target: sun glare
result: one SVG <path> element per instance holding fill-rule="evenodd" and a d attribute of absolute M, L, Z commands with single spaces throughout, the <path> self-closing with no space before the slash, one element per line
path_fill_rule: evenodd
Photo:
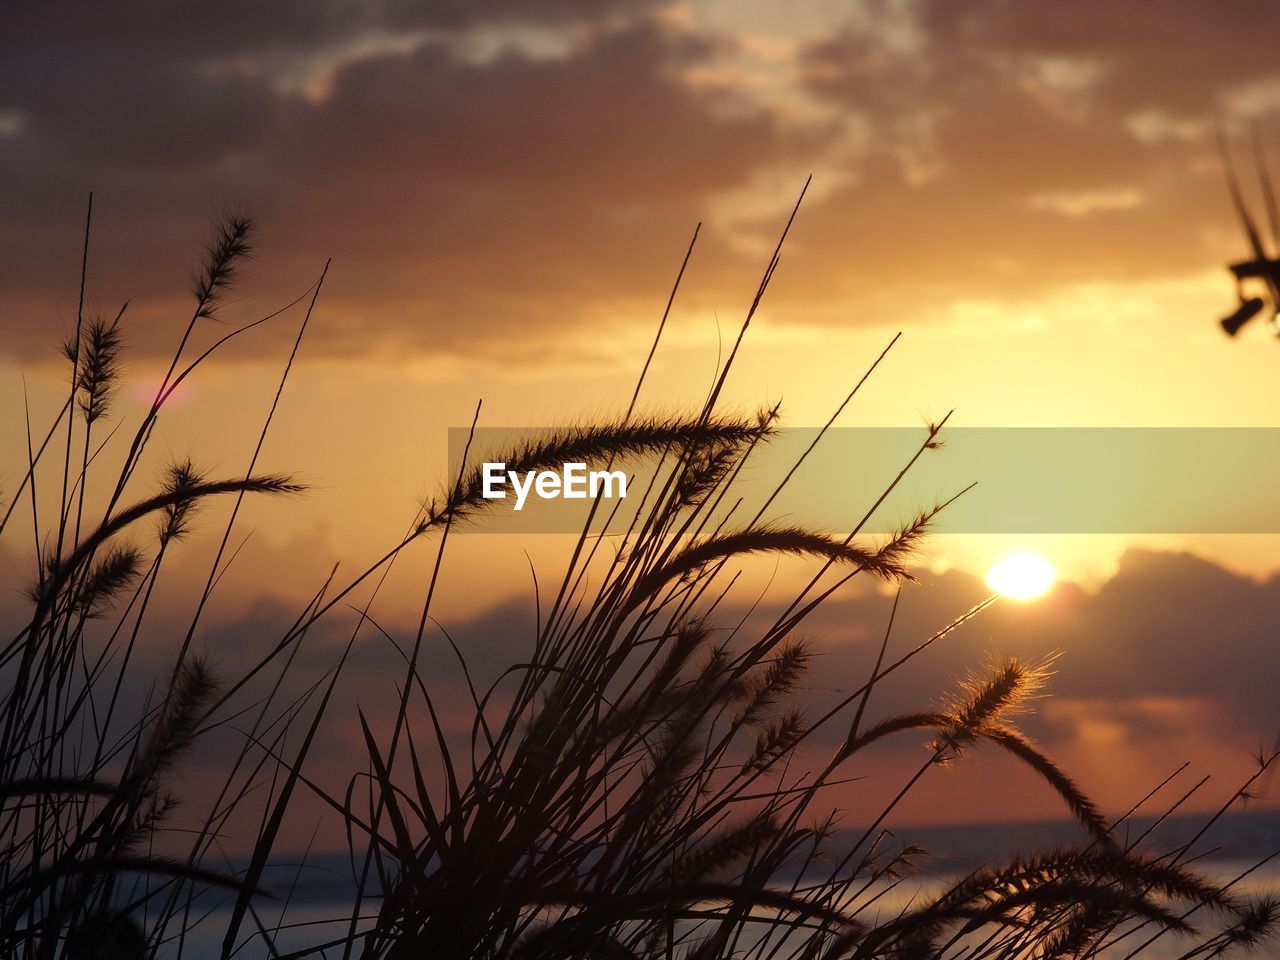
<path fill-rule="evenodd" d="M 1056 571 L 1044 557 L 1035 553 L 1023 552 L 1005 555 L 996 562 L 987 573 L 986 582 L 989 587 L 1003 595 L 1022 600 L 1029 600 L 1045 595 L 1056 580 Z"/>

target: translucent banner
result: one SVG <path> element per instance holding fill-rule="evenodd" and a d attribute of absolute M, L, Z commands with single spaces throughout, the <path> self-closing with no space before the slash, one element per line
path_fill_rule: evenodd
<path fill-rule="evenodd" d="M 715 511 L 745 523 L 771 498 L 765 518 L 832 532 L 847 532 L 868 517 L 862 529 L 869 533 L 890 533 L 909 518 L 975 485 L 940 514 L 933 528 L 939 533 L 1050 534 L 1075 533 L 1280 533 L 1280 428 L 955 428 L 942 431 L 940 448 L 924 450 L 900 480 L 894 480 L 918 453 L 927 433 L 918 428 L 838 428 L 829 430 L 806 456 L 820 431 L 816 428 L 784 428 L 754 449 Z M 533 478 L 509 469 L 523 444 L 553 441 L 559 434 L 554 428 L 482 428 L 472 437 L 466 464 L 472 476 L 485 469 L 488 493 L 459 531 L 577 533 L 595 504 L 594 531 L 609 517 L 609 530 L 621 533 L 639 511 L 648 510 L 677 462 L 679 455 L 574 459 L 543 466 Z M 449 431 L 451 475 L 457 476 L 470 431 L 458 427 Z M 783 480 L 802 457 L 804 461 L 784 485 Z"/>

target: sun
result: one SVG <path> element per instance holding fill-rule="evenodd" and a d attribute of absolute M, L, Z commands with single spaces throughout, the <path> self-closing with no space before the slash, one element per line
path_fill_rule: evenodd
<path fill-rule="evenodd" d="M 1004 555 L 991 567 L 986 576 L 986 584 L 999 593 L 1015 599 L 1028 600 L 1042 596 L 1051 588 L 1056 579 L 1056 572 L 1051 564 L 1040 554 L 1029 552 L 1021 552 Z"/>

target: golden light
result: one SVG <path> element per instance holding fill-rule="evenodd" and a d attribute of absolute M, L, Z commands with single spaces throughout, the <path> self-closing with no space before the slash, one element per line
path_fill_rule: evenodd
<path fill-rule="evenodd" d="M 1028 552 L 1008 554 L 1000 558 L 987 573 L 986 582 L 989 587 L 1003 595 L 1020 600 L 1029 600 L 1045 595 L 1056 581 L 1056 572 L 1051 564 L 1040 554 Z"/>

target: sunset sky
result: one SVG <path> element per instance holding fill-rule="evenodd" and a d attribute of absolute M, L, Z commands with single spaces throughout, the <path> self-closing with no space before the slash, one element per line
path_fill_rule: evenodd
<path fill-rule="evenodd" d="M 897 331 L 904 335 L 840 422 L 844 426 L 917 426 L 954 410 L 955 426 L 1276 426 L 1280 346 L 1257 321 L 1231 341 L 1215 323 L 1236 304 L 1226 262 L 1248 254 L 1224 187 L 1214 128 L 1226 131 L 1255 198 L 1248 132 L 1254 123 L 1280 171 L 1280 6 L 1268 2 L 1128 4 L 897 0 L 779 4 L 740 0 L 698 2 L 235 2 L 194 8 L 136 0 L 126 4 L 22 4 L 0 16 L 0 490 L 6 500 L 25 466 L 24 384 L 38 425 L 58 409 L 66 376 L 56 347 L 74 328 L 86 195 L 94 191 L 87 302 L 111 314 L 128 299 L 130 381 L 115 414 L 139 417 L 190 312 L 190 280 L 213 214 L 234 208 L 258 215 L 262 241 L 223 319 L 242 322 L 292 300 L 333 263 L 264 455 L 265 468 L 293 471 L 315 488 L 299 500 L 252 508 L 242 530 L 254 530 L 204 642 L 228 653 L 291 616 L 338 560 L 354 571 L 393 541 L 444 477 L 447 428 L 468 425 L 479 399 L 489 426 L 555 425 L 623 411 L 695 225 L 703 226 L 640 405 L 674 411 L 702 401 L 806 177 L 813 176 L 766 298 L 726 388 L 727 406 L 746 412 L 780 400 L 787 425 L 819 426 Z M 1051 693 L 1028 728 L 1111 809 L 1123 809 L 1185 760 L 1215 777 L 1200 807 L 1220 798 L 1250 769 L 1249 751 L 1276 740 L 1280 536 L 1096 535 L 939 537 L 927 546 L 895 632 L 912 644 L 983 596 L 982 573 L 1005 549 L 1036 549 L 1057 565 L 1064 581 L 1040 603 L 1002 602 L 917 673 L 885 711 L 922 705 L 990 651 L 1063 654 Z M 295 309 L 232 349 L 179 396 L 159 428 L 152 466 L 188 453 L 220 474 L 242 471 L 301 319 Z M 553 579 L 564 539 L 469 535 L 450 547 L 438 615 L 494 669 L 531 628 L 529 557 Z M 902 816 L 919 820 L 1054 816 L 1053 799 L 1019 768 L 982 759 L 937 780 L 952 800 L 942 812 L 928 793 Z M 812 628 L 826 654 L 818 694 L 862 682 L 868 646 L 883 630 L 889 599 L 867 586 L 837 598 Z M 30 574 L 30 526 L 0 539 L 0 614 L 17 617 Z M 426 550 L 396 575 L 385 626 L 412 628 Z M 182 583 L 202 577 L 208 544 L 194 543 L 177 562 Z M 348 694 L 354 702 L 392 661 L 371 652 Z M 906 769 L 921 751 L 905 745 L 884 762 Z M 772 563 L 749 567 L 762 590 Z M 788 562 L 777 583 L 805 573 Z"/>

